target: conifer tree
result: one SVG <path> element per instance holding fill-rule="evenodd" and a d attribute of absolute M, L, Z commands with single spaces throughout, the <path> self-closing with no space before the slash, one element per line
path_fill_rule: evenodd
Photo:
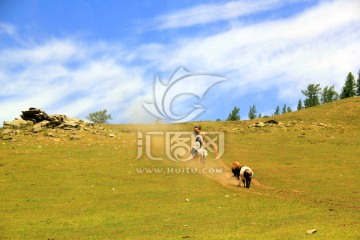
<path fill-rule="evenodd" d="M 254 104 L 252 107 L 251 105 L 248 115 L 249 119 L 255 119 L 256 118 L 257 110 L 256 112 L 256 107 Z"/>
<path fill-rule="evenodd" d="M 302 110 L 304 107 L 302 102 L 300 98 L 297 106 L 297 110 Z"/>
<path fill-rule="evenodd" d="M 355 88 L 355 82 L 353 74 L 350 71 L 346 79 L 345 84 L 343 88 L 341 93 L 340 98 L 343 99 L 355 96 L 356 93 Z"/>
<path fill-rule="evenodd" d="M 240 114 L 239 116 L 240 108 L 238 108 L 235 106 L 231 113 L 229 115 L 227 119 L 227 121 L 235 121 L 240 120 Z"/>
<path fill-rule="evenodd" d="M 325 88 L 324 88 L 321 94 L 321 101 L 322 105 L 324 103 L 332 102 L 338 100 L 339 96 L 339 95 L 334 89 L 334 85 L 329 88 L 327 85 Z"/>
<path fill-rule="evenodd" d="M 315 106 L 320 105 L 319 96 L 321 90 L 320 85 L 321 84 L 309 84 L 307 88 L 307 90 L 302 90 L 302 93 L 307 97 L 304 102 L 305 108 L 307 108 Z"/>
<path fill-rule="evenodd" d="M 274 113 L 274 115 L 279 115 L 280 113 L 280 108 L 278 105 Z"/>
<path fill-rule="evenodd" d="M 356 93 L 356 96 L 360 96 L 360 70 L 359 68 L 357 81 L 356 87 L 357 89 Z"/>

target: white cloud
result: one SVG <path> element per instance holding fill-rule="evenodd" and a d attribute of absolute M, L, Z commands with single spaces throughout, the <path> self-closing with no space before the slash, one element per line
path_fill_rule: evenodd
<path fill-rule="evenodd" d="M 284 19 L 276 19 L 249 25 L 234 25 L 232 29 L 221 33 L 203 37 L 181 39 L 165 49 L 159 58 L 153 53 L 154 49 L 150 47 L 150 54 L 146 54 L 146 48 L 142 49 L 146 59 L 156 62 L 165 69 L 173 69 L 181 65 L 189 66 L 193 69 L 199 69 L 214 73 L 219 72 L 228 74 L 229 81 L 225 82 L 231 90 L 243 93 L 251 91 L 264 91 L 275 86 L 293 89 L 293 94 L 280 92 L 280 97 L 287 98 L 298 98 L 301 94 L 300 90 L 305 88 L 307 84 L 316 82 L 322 85 L 342 85 L 344 76 L 350 71 L 355 71 L 359 68 L 360 40 L 360 1 L 326 1 L 300 14 Z"/>
<path fill-rule="evenodd" d="M 73 117 L 84 117 L 87 113 L 107 108 L 116 122 L 153 122 L 154 118 L 141 106 L 144 100 L 151 102 L 154 78 L 157 73 L 162 73 L 161 79 L 170 78 L 172 73 L 180 66 L 184 66 L 194 73 L 218 74 L 227 77 L 227 81 L 215 86 L 222 91 L 213 91 L 225 101 L 230 98 L 240 99 L 245 94 L 254 93 L 259 100 L 264 95 L 270 95 L 275 100 L 292 105 L 299 99 L 301 92 L 310 83 L 320 83 L 322 87 L 335 84 L 335 88 L 339 91 L 349 71 L 357 72 L 360 67 L 360 14 L 360 3 L 356 1 L 326 1 L 304 12 L 285 19 L 274 19 L 247 25 L 234 23 L 232 28 L 224 32 L 195 38 L 188 36 L 180 38 L 169 44 L 157 42 L 128 49 L 120 43 L 110 44 L 104 41 L 94 43 L 84 42 L 77 39 L 52 39 L 40 44 L 17 48 L 0 50 L 0 121 L 9 120 L 20 115 L 20 111 L 32 107 L 41 107 L 49 113 L 63 113 Z M 236 16 L 244 15 L 276 7 L 279 1 L 244 1 L 223 4 L 222 15 L 206 17 L 192 18 L 180 24 L 181 18 L 185 16 L 185 12 L 174 13 L 170 16 L 181 16 L 172 20 L 161 28 L 173 28 L 208 23 L 224 19 L 223 15 Z M 228 6 L 241 3 L 253 6 L 242 12 L 240 7 L 233 13 L 225 11 L 232 11 Z M 205 5 L 197 8 L 215 12 L 214 5 Z M 162 20 L 165 25 L 164 16 Z"/>
<path fill-rule="evenodd" d="M 205 4 L 182 10 L 158 17 L 156 20 L 158 23 L 158 29 L 170 29 L 175 28 L 188 27 L 200 24 L 206 24 L 223 20 L 227 20 L 260 12 L 272 9 L 280 6 L 284 3 L 279 0 L 259 0 L 255 1 L 249 0 L 243 0 L 241 1 L 233 1 L 224 3 L 212 4 Z"/>
<path fill-rule="evenodd" d="M 56 62 L 64 62 L 70 60 L 78 59 L 83 55 L 81 46 L 77 46 L 73 41 L 66 39 L 61 40 L 53 39 L 43 44 L 39 45 L 30 46 L 26 48 L 8 49 L 1 52 L 3 57 L 0 61 L 0 63 L 5 64 L 13 65 L 14 64 L 30 64 Z"/>
<path fill-rule="evenodd" d="M 119 60 L 120 50 L 114 54 L 114 49 L 118 49 L 117 45 L 91 44 L 83 44 L 67 39 L 57 39 L 41 45 L 30 47 L 4 50 L 0 54 L 7 57 L 0 60 L 0 85 L 0 97 L 4 100 L 0 101 L 0 120 L 10 120 L 15 117 L 19 117 L 21 110 L 25 110 L 30 107 L 40 107 L 48 113 L 61 113 L 73 117 L 84 116 L 93 111 L 105 109 L 117 111 L 127 109 L 127 103 L 139 98 L 143 95 L 144 89 L 143 70 L 135 66 L 131 68 Z"/>

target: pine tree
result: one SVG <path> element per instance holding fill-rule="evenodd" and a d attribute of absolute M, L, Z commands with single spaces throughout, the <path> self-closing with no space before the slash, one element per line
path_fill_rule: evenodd
<path fill-rule="evenodd" d="M 279 115 L 280 113 L 280 108 L 278 105 L 274 113 L 274 115 Z"/>
<path fill-rule="evenodd" d="M 315 106 L 320 105 L 319 96 L 321 90 L 320 85 L 321 84 L 309 84 L 307 88 L 307 90 L 302 90 L 302 93 L 307 97 L 304 102 L 305 108 L 307 108 Z"/>
<path fill-rule="evenodd" d="M 258 118 L 262 118 L 262 114 L 260 113 L 259 112 Z"/>
<path fill-rule="evenodd" d="M 359 68 L 357 81 L 356 88 L 357 86 L 356 96 L 360 96 L 360 70 Z"/>
<path fill-rule="evenodd" d="M 285 103 L 284 106 L 283 106 L 281 114 L 283 114 L 287 112 L 287 108 Z"/>
<path fill-rule="evenodd" d="M 287 111 L 288 113 L 293 111 L 292 110 L 290 107 L 290 106 L 287 107 Z"/>
<path fill-rule="evenodd" d="M 350 71 L 346 79 L 345 84 L 343 88 L 341 93 L 340 98 L 343 99 L 355 96 L 356 93 L 355 88 L 355 82 L 353 74 Z"/>
<path fill-rule="evenodd" d="M 324 103 L 332 102 L 338 100 L 339 96 L 339 95 L 334 89 L 334 85 L 329 88 L 327 85 L 325 88 L 324 88 L 321 94 L 321 101 L 322 105 Z"/>
<path fill-rule="evenodd" d="M 235 121 L 240 120 L 239 111 L 240 113 L 240 108 L 238 108 L 235 106 L 231 113 L 229 115 L 227 119 L 227 121 Z"/>
<path fill-rule="evenodd" d="M 250 106 L 249 114 L 248 115 L 249 119 L 255 119 L 256 118 L 257 110 L 256 112 L 256 107 L 254 104 L 251 108 Z"/>
<path fill-rule="evenodd" d="M 297 110 L 302 110 L 304 107 L 302 102 L 300 98 L 297 106 Z"/>

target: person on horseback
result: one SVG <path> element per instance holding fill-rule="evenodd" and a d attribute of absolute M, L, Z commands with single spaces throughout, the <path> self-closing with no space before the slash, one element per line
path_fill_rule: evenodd
<path fill-rule="evenodd" d="M 195 126 L 194 129 L 194 133 L 196 136 L 196 141 L 197 141 L 201 142 L 201 146 L 204 142 L 205 134 L 204 132 L 201 132 L 201 126 Z"/>
<path fill-rule="evenodd" d="M 201 153 L 206 156 L 203 157 L 206 157 L 207 153 L 207 152 L 203 147 L 205 142 L 204 141 L 205 137 L 205 133 L 203 132 L 201 132 L 201 126 L 196 126 L 194 127 L 195 141 L 192 148 L 191 153 L 193 156 L 194 158 L 197 153 Z"/>

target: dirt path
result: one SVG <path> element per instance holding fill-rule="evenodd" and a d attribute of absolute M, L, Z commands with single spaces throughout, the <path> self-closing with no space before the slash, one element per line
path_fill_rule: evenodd
<path fill-rule="evenodd" d="M 249 190 L 250 193 L 261 195 L 271 195 L 267 192 L 261 190 L 274 190 L 276 189 L 262 184 L 255 178 L 252 179 L 252 183 L 254 187 L 250 187 L 250 189 L 245 189 L 242 182 L 233 177 L 230 167 L 225 164 L 222 159 L 213 160 L 207 161 L 203 168 L 201 164 L 197 159 L 195 160 L 189 161 L 186 165 L 193 168 L 202 168 L 203 171 L 199 171 L 202 175 L 219 183 L 225 187 L 233 189 L 240 191 Z M 223 169 L 221 174 L 210 171 L 216 169 Z"/>
<path fill-rule="evenodd" d="M 292 195 L 303 192 L 296 190 L 292 190 L 290 195 L 284 191 L 262 184 L 255 176 L 252 180 L 252 187 L 249 189 L 244 188 L 242 182 L 234 178 L 230 167 L 224 163 L 222 159 L 212 160 L 208 160 L 203 168 L 198 159 L 187 162 L 186 164 L 188 167 L 197 168 L 202 168 L 203 171 L 200 171 L 201 174 L 206 177 L 217 182 L 223 186 L 234 190 L 241 191 L 247 191 L 250 193 L 259 195 L 270 196 L 278 198 L 290 198 Z M 223 169 L 221 174 L 209 171 L 215 169 Z"/>
<path fill-rule="evenodd" d="M 255 176 L 252 180 L 252 186 L 248 189 L 244 188 L 242 183 L 238 186 L 239 181 L 233 177 L 233 175 L 230 166 L 228 166 L 220 159 L 216 159 L 218 160 L 207 161 L 203 169 L 205 171 L 199 171 L 202 175 L 212 180 L 217 182 L 223 186 L 227 188 L 242 192 L 244 191 L 247 193 L 260 195 L 264 196 L 268 196 L 281 199 L 291 199 L 308 203 L 314 204 L 327 205 L 331 207 L 344 208 L 359 209 L 358 204 L 342 204 L 342 201 L 333 202 L 330 196 L 323 201 L 319 201 L 318 199 L 312 199 L 305 191 L 301 191 L 296 189 L 279 189 L 265 185 L 256 179 L 256 171 L 254 174 Z M 186 166 L 194 168 L 201 169 L 202 165 L 198 160 L 193 160 L 186 163 Z M 211 169 L 222 169 L 222 173 L 216 173 L 209 171 Z M 336 198 L 340 198 L 337 195 Z"/>

